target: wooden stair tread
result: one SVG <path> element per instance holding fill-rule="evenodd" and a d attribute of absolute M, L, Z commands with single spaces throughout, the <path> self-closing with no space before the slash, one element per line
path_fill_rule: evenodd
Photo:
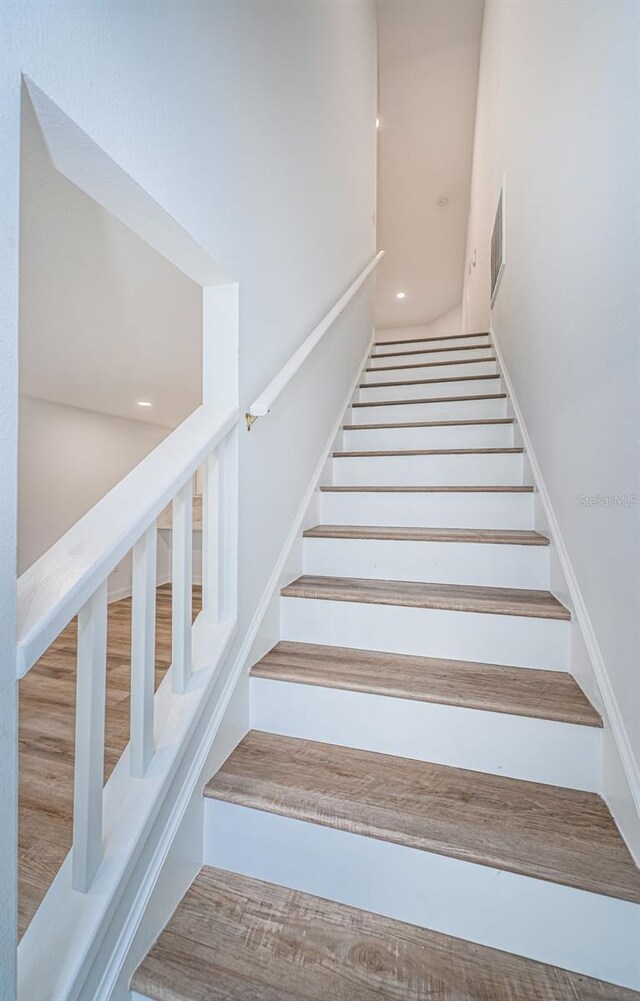
<path fill-rule="evenodd" d="M 472 455 L 485 454 L 489 455 L 500 454 L 522 454 L 524 450 L 522 447 L 492 447 L 484 448 L 477 448 L 416 449 L 374 450 L 350 451 L 333 451 L 333 458 L 356 457 L 379 457 L 402 456 L 426 456 L 449 455 Z"/>
<path fill-rule="evenodd" d="M 494 418 L 492 419 L 460 420 L 426 421 L 422 422 L 363 424 L 343 424 L 343 430 L 359 430 L 396 429 L 432 427 L 468 426 L 489 425 L 515 424 L 515 418 Z"/>
<path fill-rule="evenodd" d="M 452 340 L 466 339 L 489 336 L 489 332 L 477 332 L 479 333 L 467 334 L 449 335 L 438 337 L 433 337 L 411 338 L 404 340 L 380 341 L 376 341 L 374 346 L 385 345 L 393 345 L 405 343 L 438 342 L 445 340 L 447 341 Z"/>
<path fill-rule="evenodd" d="M 382 485 L 324 485 L 319 488 L 321 492 L 406 492 L 410 493 L 419 492 L 443 492 L 512 493 L 532 493 L 534 488 L 530 485 L 467 485 L 463 486 L 457 485 L 422 485 L 408 486 L 400 485 L 396 486 Z"/>
<path fill-rule="evenodd" d="M 491 380 L 497 380 L 501 378 L 500 374 L 489 374 L 485 375 L 461 376 L 455 377 L 393 381 L 361 383 L 359 389 L 365 389 L 398 386 L 402 386 L 443 383 L 461 382 Z"/>
<path fill-rule="evenodd" d="M 485 358 L 471 359 L 461 359 L 432 362 L 415 362 L 411 364 L 383 366 L 374 366 L 368 367 L 364 370 L 368 372 L 390 371 L 402 369 L 425 368 L 429 368 L 453 365 L 480 364 L 487 362 L 494 362 L 497 360 L 495 356 L 490 356 Z M 384 357 L 382 356 L 373 356 L 376 357 Z"/>
<path fill-rule="evenodd" d="M 445 352 L 447 353 L 473 351 L 489 351 L 494 350 L 492 344 L 482 344 L 478 345 L 456 346 L 421 349 L 414 349 L 407 351 L 399 351 L 370 354 L 370 358 L 390 358 L 414 355 L 425 355 Z M 402 344 L 407 342 L 398 342 Z M 389 342 L 389 345 L 394 342 Z"/>
<path fill-rule="evenodd" d="M 375 401 L 357 402 L 350 405 L 353 407 L 390 406 L 435 403 L 473 401 L 499 399 L 506 399 L 506 393 L 499 393 L 495 394 L 486 394 L 469 396 L 421 398 L 413 399 L 408 399 Z"/>
<path fill-rule="evenodd" d="M 209 797 L 528 876 L 640 903 L 640 874 L 605 803 L 598 795 L 579 791 L 323 743 L 249 731 L 204 790 Z"/>
<path fill-rule="evenodd" d="M 550 591 L 465 585 L 381 580 L 356 578 L 303 575 L 282 589 L 281 594 L 286 597 L 366 603 L 478 613 L 566 620 L 572 618 L 569 611 Z"/>
<path fill-rule="evenodd" d="M 234 873 L 205 866 L 199 873 L 166 928 L 132 978 L 131 989 L 156 1001 L 394 1001 L 559 1001 L 573 998 L 582 1001 L 632 1001 L 636 992 L 348 906 Z"/>
<path fill-rule="evenodd" d="M 547 537 L 535 531 L 523 530 L 442 528 L 391 526 L 348 525 L 318 525 L 303 532 L 303 536 L 309 538 L 352 539 L 395 541 L 496 544 L 535 546 L 547 546 L 551 543 Z"/>
<path fill-rule="evenodd" d="M 602 719 L 569 673 L 532 669 L 513 668 L 496 665 L 437 658 L 422 657 L 287 641 L 280 641 L 250 670 L 253 676 L 278 681 L 369 693 L 378 695 L 468 708 L 602 728 Z"/>

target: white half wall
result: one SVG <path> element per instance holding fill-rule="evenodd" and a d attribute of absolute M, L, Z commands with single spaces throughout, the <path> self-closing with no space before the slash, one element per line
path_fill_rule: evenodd
<path fill-rule="evenodd" d="M 640 828 L 632 800 L 640 807 L 640 461 L 638 430 L 640 426 L 638 268 L 640 256 L 640 152 L 637 107 L 639 75 L 638 48 L 640 7 L 622 0 L 589 0 L 583 4 L 487 0 L 482 39 L 467 263 L 475 262 L 466 278 L 464 294 L 465 330 L 488 329 L 490 239 L 502 178 L 506 175 L 506 266 L 490 316 L 555 519 L 573 582 L 573 604 L 582 608 L 582 631 L 618 753 L 618 763 L 604 761 L 605 793 L 631 844 L 640 858 Z M 626 784 L 621 778 L 620 761 L 626 772 Z"/>

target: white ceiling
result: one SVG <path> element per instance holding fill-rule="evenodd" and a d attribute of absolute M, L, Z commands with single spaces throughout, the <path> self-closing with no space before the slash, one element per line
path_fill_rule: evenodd
<path fill-rule="evenodd" d="M 469 200 L 480 39 L 484 0 L 378 0 L 379 22 L 378 244 L 386 253 L 377 273 L 377 324 L 389 327 L 428 323 L 456 306 L 461 301 Z M 450 200 L 444 208 L 435 204 L 441 196 Z M 407 297 L 399 302 L 394 295 L 401 289 Z"/>
<path fill-rule="evenodd" d="M 201 403 L 202 337 L 202 288 L 53 167 L 33 109 L 25 101 L 22 124 L 20 306 L 20 391 L 25 395 L 80 408 L 170 427 L 177 425 Z M 137 400 L 148 400 L 152 407 L 137 407 Z"/>

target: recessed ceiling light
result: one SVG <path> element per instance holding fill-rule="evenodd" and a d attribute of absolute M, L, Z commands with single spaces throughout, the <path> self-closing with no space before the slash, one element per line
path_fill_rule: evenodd
<path fill-rule="evenodd" d="M 449 201 L 448 197 L 443 196 L 443 197 L 438 198 L 436 203 L 438 207 L 443 207 L 447 205 Z"/>
<path fill-rule="evenodd" d="M 380 123 L 381 125 L 380 119 L 379 117 L 376 117 L 376 128 L 380 128 Z"/>
<path fill-rule="evenodd" d="M 406 297 L 406 293 L 404 291 L 400 291 L 396 293 L 396 298 L 400 300 L 404 299 Z"/>
<path fill-rule="evenodd" d="M 151 407 L 152 403 L 148 401 L 144 400 L 140 400 L 136 402 L 139 407 Z"/>

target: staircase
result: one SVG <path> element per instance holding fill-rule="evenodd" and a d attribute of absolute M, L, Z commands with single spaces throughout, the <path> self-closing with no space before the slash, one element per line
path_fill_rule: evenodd
<path fill-rule="evenodd" d="M 204 789 L 204 867 L 132 980 L 133 995 L 158 1001 L 316 999 L 418 999 L 507 1001 L 638 998 L 640 926 L 640 876 L 600 793 L 602 720 L 571 676 L 570 612 L 549 590 L 549 540 L 533 529 L 533 493 L 488 334 L 375 344 L 333 460 L 332 484 L 320 487 L 320 524 L 303 533 L 304 574 L 283 588 L 280 600 L 280 642 L 251 669 L 251 729 Z"/>

